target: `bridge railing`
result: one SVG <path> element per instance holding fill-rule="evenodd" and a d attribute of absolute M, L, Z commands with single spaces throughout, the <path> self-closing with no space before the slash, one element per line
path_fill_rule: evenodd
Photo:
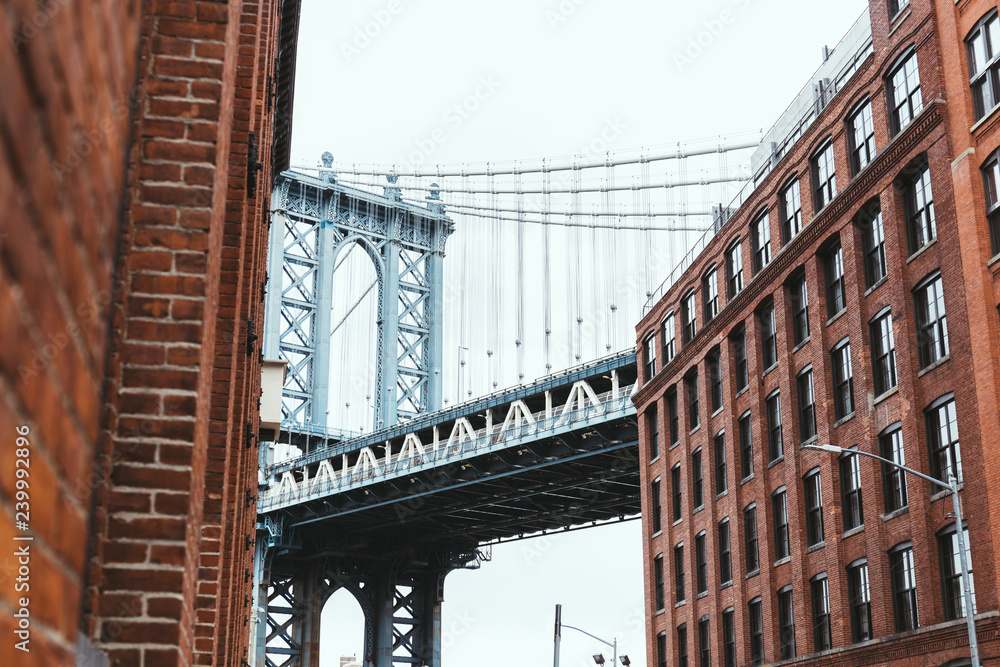
<path fill-rule="evenodd" d="M 314 475 L 308 476 L 309 466 L 305 465 L 271 480 L 268 488 L 260 493 L 258 511 L 262 513 L 310 500 L 358 488 L 384 480 L 425 471 L 439 470 L 450 463 L 456 465 L 473 456 L 509 448 L 529 439 L 533 440 L 573 430 L 589 423 L 598 423 L 636 413 L 631 398 L 635 385 L 627 385 L 618 390 L 596 395 L 596 404 L 591 397 L 583 406 L 572 409 L 553 409 L 550 414 L 544 410 L 532 413 L 529 420 L 521 412 L 519 424 L 516 420 L 504 430 L 504 421 L 470 433 L 457 424 L 448 438 L 426 446 L 409 433 L 394 455 L 390 444 L 384 453 L 376 456 L 369 446 L 360 450 L 355 461 L 349 465 L 346 454 L 342 454 L 339 469 L 334 456 L 321 461 Z"/>
<path fill-rule="evenodd" d="M 345 453 L 352 453 L 366 446 L 377 445 L 389 440 L 401 437 L 410 432 L 429 428 L 436 423 L 448 422 L 462 416 L 479 412 L 543 393 L 547 389 L 568 384 L 575 378 L 601 374 L 628 365 L 634 365 L 636 352 L 633 347 L 600 358 L 581 363 L 541 377 L 530 383 L 501 389 L 431 413 L 426 413 L 408 421 L 368 433 L 351 431 L 316 425 L 291 422 L 282 424 L 283 433 L 294 432 L 316 437 L 321 440 L 337 440 L 329 445 L 306 451 L 293 458 L 282 459 L 264 467 L 264 475 L 270 476 L 277 472 Z"/>

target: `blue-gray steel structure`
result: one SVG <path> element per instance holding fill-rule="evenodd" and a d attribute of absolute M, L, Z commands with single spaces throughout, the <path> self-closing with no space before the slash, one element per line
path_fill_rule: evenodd
<path fill-rule="evenodd" d="M 446 574 L 459 567 L 477 567 L 484 558 L 484 545 L 545 531 L 562 530 L 633 517 L 639 513 L 638 429 L 631 397 L 636 381 L 635 353 L 627 351 L 441 411 L 441 281 L 444 244 L 453 226 L 434 200 L 426 208 L 403 204 L 389 182 L 382 196 L 342 186 L 331 176 L 320 179 L 285 171 L 274 193 L 265 347 L 268 357 L 286 359 L 290 366 L 283 396 L 283 438 L 304 452 L 295 459 L 262 466 L 258 503 L 257 604 L 261 611 L 256 636 L 255 666 L 319 667 L 320 613 L 327 598 L 342 587 L 354 594 L 365 614 L 364 667 L 440 666 L 443 585 Z M 372 259 L 378 273 L 380 325 L 377 370 L 380 397 L 399 391 L 395 399 L 376 402 L 376 431 L 349 439 L 325 422 L 328 402 L 333 269 L 340 249 L 357 241 Z"/>
<path fill-rule="evenodd" d="M 443 259 L 446 242 L 454 227 L 439 204 L 432 200 L 426 208 L 400 201 L 399 192 L 389 183 L 381 196 L 339 184 L 332 172 L 318 178 L 286 170 L 278 179 L 272 198 L 267 300 L 265 319 L 265 353 L 268 358 L 288 360 L 288 376 L 283 395 L 283 421 L 290 424 L 326 426 L 331 370 L 332 307 L 335 298 L 333 277 L 338 255 L 354 242 L 371 258 L 378 284 L 378 334 L 374 404 L 374 428 L 382 428 L 441 407 Z"/>

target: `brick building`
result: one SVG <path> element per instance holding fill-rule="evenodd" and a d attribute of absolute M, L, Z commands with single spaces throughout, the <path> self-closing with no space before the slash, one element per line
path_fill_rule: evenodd
<path fill-rule="evenodd" d="M 649 665 L 751 665 L 807 658 L 811 664 L 951 665 L 969 657 L 951 498 L 917 478 L 907 478 L 869 458 L 800 449 L 803 443 L 831 444 L 878 454 L 944 480 L 952 470 L 960 476 L 976 594 L 978 639 L 985 664 L 1000 664 L 1000 602 L 997 597 L 1000 496 L 991 485 L 1000 479 L 1000 317 L 1000 220 L 995 213 L 1000 142 L 1000 38 L 996 1 L 871 0 L 870 7 L 767 137 L 752 161 L 756 176 L 727 220 L 670 277 L 637 327 L 645 384 L 634 398 L 641 418 L 644 551 Z"/>
<path fill-rule="evenodd" d="M 260 352 L 269 198 L 273 174 L 287 166 L 298 2 L 294 0 L 108 2 L 93 0 L 34 2 L 4 0 L 0 20 L 6 50 L 0 60 L 0 197 L 5 209 L 0 224 L 0 538 L 0 665 L 244 665 L 253 625 L 249 598 L 254 536 Z"/>

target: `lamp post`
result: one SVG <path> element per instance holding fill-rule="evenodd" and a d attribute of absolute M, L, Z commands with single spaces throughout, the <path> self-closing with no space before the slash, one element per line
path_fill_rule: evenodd
<path fill-rule="evenodd" d="M 582 629 L 562 623 L 561 616 L 561 604 L 557 604 L 555 610 L 554 654 L 554 660 L 553 667 L 559 667 L 560 653 L 561 631 L 564 627 L 578 631 L 612 648 L 613 652 L 612 667 L 617 667 L 618 660 L 617 651 L 617 638 L 613 638 L 613 643 L 600 638 Z M 605 660 L 602 654 L 597 654 L 593 656 L 596 664 L 603 667 Z M 631 664 L 627 655 L 622 655 L 622 664 L 627 667 Z"/>
<path fill-rule="evenodd" d="M 950 469 L 947 483 L 869 452 L 852 449 L 847 449 L 834 445 L 803 445 L 802 449 L 815 450 L 838 454 L 856 454 L 875 459 L 883 463 L 925 480 L 939 487 L 951 491 L 956 523 L 956 533 L 960 562 L 964 602 L 972 667 L 981 667 L 976 634 L 973 603 L 973 584 L 969 575 L 962 513 L 957 479 Z"/>

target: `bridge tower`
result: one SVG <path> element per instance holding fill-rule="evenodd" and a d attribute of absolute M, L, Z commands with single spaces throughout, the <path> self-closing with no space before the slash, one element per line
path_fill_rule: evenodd
<path fill-rule="evenodd" d="M 283 393 L 283 422 L 292 425 L 326 427 L 331 378 L 331 319 L 334 294 L 333 273 L 339 255 L 356 242 L 371 259 L 377 276 L 378 298 L 378 331 L 373 428 L 383 428 L 442 406 L 443 259 L 446 240 L 454 229 L 435 191 L 425 207 L 403 201 L 391 175 L 382 196 L 339 184 L 334 173 L 326 170 L 315 177 L 286 170 L 278 179 L 272 198 L 265 336 L 265 352 L 268 358 L 288 361 L 287 381 Z M 334 156 L 324 152 L 323 165 L 331 167 Z"/>
<path fill-rule="evenodd" d="M 386 428 L 442 406 L 443 257 L 446 241 L 454 229 L 436 192 L 431 194 L 425 207 L 403 201 L 391 175 L 381 195 L 340 184 L 332 171 L 321 171 L 318 177 L 287 171 L 278 177 L 272 200 L 264 350 L 267 358 L 288 361 L 287 374 L 282 394 L 282 426 L 284 430 L 323 432 L 341 425 L 327 424 L 331 382 L 339 381 L 331 369 L 332 306 L 341 295 L 334 292 L 334 272 L 339 257 L 355 242 L 371 260 L 376 273 L 378 308 L 373 429 Z M 282 533 L 280 523 L 259 524 L 255 573 L 258 620 L 254 653 L 256 667 L 315 667 L 319 666 L 320 612 L 326 600 L 340 587 L 352 591 L 366 614 L 365 667 L 391 667 L 395 664 L 440 666 L 440 609 L 444 576 L 453 568 L 466 566 L 472 556 L 451 550 L 400 554 L 388 560 L 357 553 L 334 558 L 314 552 L 345 552 L 334 535 L 324 547 L 293 532 Z M 332 154 L 323 153 L 324 168 L 332 166 Z"/>

